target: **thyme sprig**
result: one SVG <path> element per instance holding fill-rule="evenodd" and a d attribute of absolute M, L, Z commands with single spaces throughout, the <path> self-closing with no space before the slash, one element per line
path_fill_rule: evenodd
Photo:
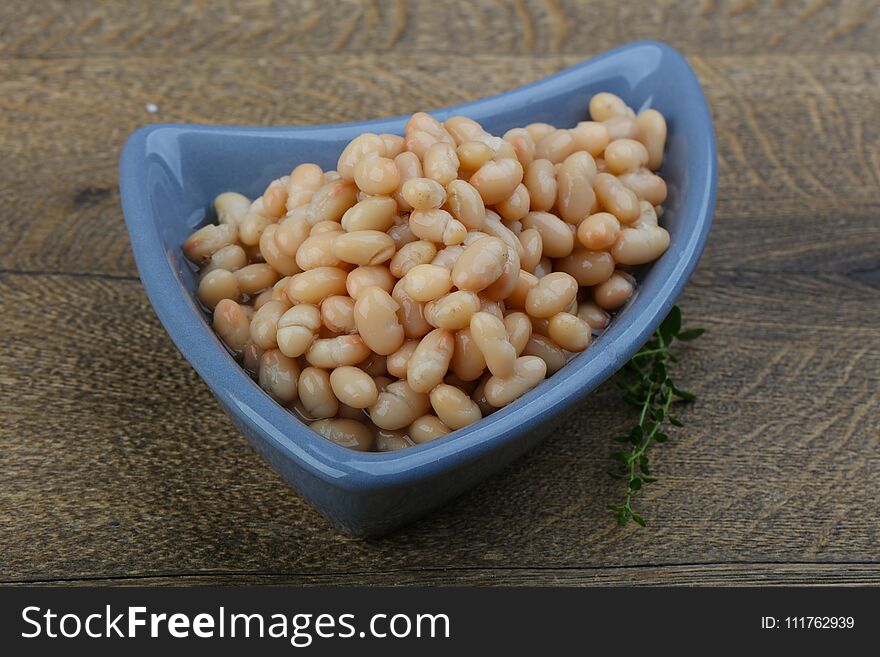
<path fill-rule="evenodd" d="M 674 306 L 652 337 L 625 365 L 621 379 L 615 383 L 624 392 L 623 400 L 640 409 L 638 422 L 628 434 L 616 437 L 615 441 L 628 445 L 628 450 L 616 451 L 612 455 L 618 466 L 617 470 L 608 473 L 612 477 L 626 482 L 627 490 L 623 503 L 608 505 L 620 526 L 624 526 L 631 520 L 643 527 L 646 523 L 640 514 L 635 512 L 632 505 L 633 498 L 644 485 L 658 481 L 651 474 L 647 452 L 651 444 L 667 442 L 668 436 L 661 429 L 665 422 L 677 427 L 683 426 L 682 422 L 670 412 L 675 401 L 692 402 L 696 399 L 694 394 L 677 386 L 669 374 L 668 364 L 679 362 L 670 349 L 675 340 L 686 342 L 697 338 L 706 330 L 701 328 L 683 329 L 680 308 Z"/>

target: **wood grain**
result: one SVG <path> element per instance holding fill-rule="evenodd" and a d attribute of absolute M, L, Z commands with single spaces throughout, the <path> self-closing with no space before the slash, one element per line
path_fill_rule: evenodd
<path fill-rule="evenodd" d="M 76 57 L 103 54 L 154 57 L 169 43 L 182 56 L 226 54 L 253 58 L 308 53 L 349 51 L 370 52 L 399 51 L 444 54 L 457 50 L 450 44 L 464 44 L 469 53 L 529 54 L 538 56 L 563 52 L 586 53 L 607 49 L 629 40 L 663 38 L 688 52 L 752 54 L 757 51 L 791 53 L 835 52 L 874 49 L 880 8 L 869 0 L 802 0 L 757 2 L 753 0 L 703 0 L 691 4 L 664 0 L 648 3 L 611 3 L 570 0 L 515 0 L 507 3 L 484 0 L 457 0 L 449 2 L 389 0 L 322 2 L 315 0 L 294 3 L 246 2 L 181 3 L 171 0 L 146 3 L 96 3 L 85 0 L 48 0 L 25 12 L 13 3 L 7 3 L 0 22 L 0 53 L 21 57 Z"/>
<path fill-rule="evenodd" d="M 0 583 L 518 584 L 880 584 L 880 511 L 870 495 L 880 476 L 880 194 L 880 52 L 873 38 L 880 24 L 875 2 L 702 2 L 698 8 L 663 0 L 650 5 L 532 1 L 497 3 L 479 0 L 455 6 L 430 2 L 300 3 L 287 10 L 265 1 L 216 5 L 46 2 L 25 11 L 15 3 L 0 2 L 0 312 Z M 715 118 L 720 162 L 718 207 L 708 249 L 682 300 L 687 320 L 711 329 L 683 355 L 679 376 L 701 395 L 697 406 L 683 410 L 687 426 L 656 454 L 659 479 L 640 499 L 649 529 L 616 529 L 603 507 L 621 492 L 606 474 L 613 435 L 633 419 L 610 385 L 603 386 L 541 447 L 435 514 L 382 540 L 358 541 L 337 534 L 249 449 L 160 327 L 138 282 L 119 210 L 116 166 L 119 148 L 128 132 L 149 121 L 273 124 L 356 120 L 461 102 L 537 79 L 612 45 L 650 36 L 683 48 L 703 84 Z"/>

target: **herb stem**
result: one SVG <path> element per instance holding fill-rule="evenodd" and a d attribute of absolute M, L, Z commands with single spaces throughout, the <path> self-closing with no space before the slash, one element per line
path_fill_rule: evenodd
<path fill-rule="evenodd" d="M 674 306 L 652 337 L 627 364 L 626 369 L 637 379 L 632 383 L 618 381 L 618 386 L 625 391 L 624 400 L 640 408 L 638 422 L 627 435 L 619 436 L 616 441 L 630 445 L 629 451 L 618 451 L 612 455 L 620 465 L 619 471 L 609 473 L 613 478 L 627 480 L 627 490 L 622 504 L 608 506 L 614 513 L 621 527 L 631 520 L 644 527 L 646 522 L 633 508 L 632 504 L 636 493 L 646 484 L 657 480 L 651 476 L 647 455 L 650 444 L 666 442 L 667 436 L 659 430 L 667 420 L 675 426 L 681 426 L 681 422 L 669 413 L 675 400 L 692 401 L 696 398 L 692 393 L 678 388 L 668 374 L 667 361 L 677 361 L 670 351 L 670 347 L 675 339 L 682 341 L 691 341 L 703 333 L 703 329 L 681 329 L 681 311 Z"/>

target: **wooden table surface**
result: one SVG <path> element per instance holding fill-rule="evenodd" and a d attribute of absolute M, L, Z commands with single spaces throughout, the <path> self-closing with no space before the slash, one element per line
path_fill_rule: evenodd
<path fill-rule="evenodd" d="M 880 11 L 876 2 L 707 0 L 699 3 L 618 3 L 545 0 L 441 2 L 349 2 L 99 3 L 57 1 L 33 4 L 0 2 L 0 418 L 0 582 L 387 584 L 685 584 L 880 583 L 880 398 Z M 438 512 L 382 540 L 356 541 L 334 531 L 248 447 L 159 325 L 138 279 L 120 211 L 117 175 L 118 152 L 129 132 L 148 122 L 303 124 L 373 118 L 462 102 L 529 82 L 624 42 L 642 38 L 662 39 L 684 52 L 705 87 L 717 128 L 720 174 L 715 224 L 705 254 L 681 301 L 687 320 L 710 331 L 684 353 L 678 377 L 701 396 L 697 405 L 681 412 L 687 424 L 654 456 L 659 479 L 638 501 L 649 527 L 618 529 L 604 507 L 622 492 L 606 475 L 613 436 L 634 419 L 611 385 L 602 386 L 543 446 Z"/>

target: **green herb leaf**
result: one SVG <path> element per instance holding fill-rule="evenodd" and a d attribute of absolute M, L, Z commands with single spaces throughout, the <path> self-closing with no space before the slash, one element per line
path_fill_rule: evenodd
<path fill-rule="evenodd" d="M 696 397 L 694 394 L 686 390 L 680 389 L 673 386 L 672 385 L 671 389 L 676 397 L 685 401 L 690 402 L 695 401 Z"/>
<path fill-rule="evenodd" d="M 659 335 L 664 343 L 670 344 L 675 336 L 680 332 L 682 319 L 680 309 L 676 306 L 674 306 L 663 321 L 658 330 Z"/>
<path fill-rule="evenodd" d="M 616 442 L 629 445 L 626 451 L 613 452 L 612 458 L 619 463 L 619 472 L 608 472 L 613 479 L 627 481 L 626 494 L 622 503 L 608 506 L 620 526 L 625 526 L 630 519 L 643 528 L 646 524 L 644 519 L 634 511 L 632 505 L 635 495 L 645 484 L 656 482 L 656 477 L 650 476 L 650 467 L 647 452 L 652 443 L 662 444 L 668 440 L 667 434 L 660 430 L 665 421 L 676 427 L 684 426 L 680 419 L 670 414 L 670 407 L 675 400 L 694 401 L 697 397 L 689 391 L 677 387 L 669 373 L 669 363 L 675 363 L 678 359 L 670 352 L 670 347 L 675 339 L 686 341 L 694 340 L 704 333 L 704 329 L 682 329 L 682 316 L 678 307 L 673 307 L 658 329 L 639 351 L 624 367 L 621 375 L 627 379 L 616 383 L 624 393 L 623 400 L 639 409 L 638 420 L 628 434 L 615 437 Z"/>
<path fill-rule="evenodd" d="M 685 342 L 694 340 L 700 336 L 706 331 L 702 328 L 693 328 L 695 329 L 690 329 L 679 332 L 676 336 L 677 339 Z"/>

